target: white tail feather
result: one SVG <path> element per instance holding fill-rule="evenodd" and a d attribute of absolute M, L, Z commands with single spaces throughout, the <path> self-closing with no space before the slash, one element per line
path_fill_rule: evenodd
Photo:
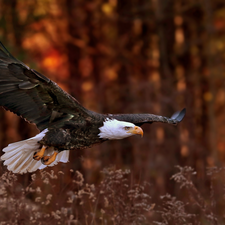
<path fill-rule="evenodd" d="M 34 137 L 31 138 L 26 140 L 10 144 L 5 148 L 2 150 L 6 153 L 5 154 L 1 156 L 1 160 L 4 160 L 4 165 L 6 165 L 8 170 L 9 170 L 15 173 L 19 173 L 22 174 L 28 172 L 33 172 L 37 170 L 38 169 L 42 169 L 46 167 L 48 167 L 39 161 L 33 159 L 33 154 L 38 150 L 39 146 L 38 141 L 40 141 L 48 130 L 46 129 L 40 133 Z M 66 150 L 61 152 L 56 156 L 56 160 L 49 165 L 49 166 L 53 166 L 57 164 L 59 163 L 57 162 L 64 162 L 64 163 L 68 162 L 69 158 L 69 152 L 70 151 Z M 53 154 L 53 148 L 46 148 L 45 155 L 49 155 Z"/>

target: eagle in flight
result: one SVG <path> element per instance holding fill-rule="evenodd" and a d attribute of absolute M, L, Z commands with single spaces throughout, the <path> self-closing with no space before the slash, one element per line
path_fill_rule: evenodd
<path fill-rule="evenodd" d="M 15 173 L 23 173 L 36 171 L 38 169 L 42 169 L 48 166 L 53 166 L 60 162 L 68 162 L 69 154 L 69 150 L 77 150 L 86 148 L 98 143 L 101 143 L 108 140 L 121 139 L 137 134 L 143 136 L 143 131 L 140 126 L 145 123 L 160 122 L 176 125 L 182 120 L 185 115 L 185 108 L 180 112 L 174 114 L 171 118 L 150 114 L 100 114 L 89 110 L 85 108 L 73 97 L 64 91 L 55 83 L 38 72 L 30 68 L 10 54 L 0 41 L 0 105 L 31 123 L 35 123 L 40 132 L 38 135 L 26 140 L 10 144 L 3 149 L 4 154 L 1 157 L 8 169 Z"/>

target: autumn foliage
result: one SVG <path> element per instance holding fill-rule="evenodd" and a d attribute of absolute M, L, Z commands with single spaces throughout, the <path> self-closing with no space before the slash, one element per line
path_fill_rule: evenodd
<path fill-rule="evenodd" d="M 225 58 L 225 2 L 218 0 L 213 1 L 147 0 L 95 0 L 91 1 L 77 0 L 30 1 L 20 0 L 0 1 L 0 40 L 14 56 L 56 82 L 65 90 L 71 94 L 88 109 L 102 113 L 150 113 L 169 116 L 185 107 L 187 111 L 186 117 L 177 127 L 161 124 L 143 125 L 144 138 L 134 137 L 118 141 L 113 141 L 81 151 L 71 151 L 70 163 L 57 165 L 53 168 L 32 174 L 16 175 L 9 173 L 2 163 L 0 170 L 0 224 L 48 224 L 52 221 L 56 224 L 152 224 L 164 225 L 171 224 L 225 224 L 224 215 L 223 190 L 225 154 L 225 76 L 224 72 Z M 5 148 L 10 143 L 28 138 L 38 133 L 34 125 L 29 124 L 8 111 L 0 110 L 0 149 Z"/>

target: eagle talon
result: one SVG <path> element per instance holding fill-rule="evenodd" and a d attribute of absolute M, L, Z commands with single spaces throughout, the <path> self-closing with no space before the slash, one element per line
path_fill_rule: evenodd
<path fill-rule="evenodd" d="M 55 152 L 50 156 L 45 156 L 41 158 L 41 160 L 42 164 L 46 165 L 50 165 L 53 161 L 54 162 L 58 153 L 59 152 Z"/>
<path fill-rule="evenodd" d="M 34 153 L 33 158 L 33 159 L 38 160 L 42 159 L 42 158 L 44 155 L 46 148 L 47 147 L 43 145 L 40 151 Z"/>

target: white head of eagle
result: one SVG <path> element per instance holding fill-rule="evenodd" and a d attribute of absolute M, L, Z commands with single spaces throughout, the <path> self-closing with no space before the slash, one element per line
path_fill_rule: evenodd
<path fill-rule="evenodd" d="M 121 139 L 129 137 L 136 134 L 143 136 L 143 130 L 139 127 L 134 124 L 129 122 L 119 121 L 115 119 L 111 119 L 107 118 L 103 123 L 103 126 L 99 128 L 100 132 L 99 134 L 98 134 L 100 138 L 105 139 L 113 140 L 114 139 Z"/>

